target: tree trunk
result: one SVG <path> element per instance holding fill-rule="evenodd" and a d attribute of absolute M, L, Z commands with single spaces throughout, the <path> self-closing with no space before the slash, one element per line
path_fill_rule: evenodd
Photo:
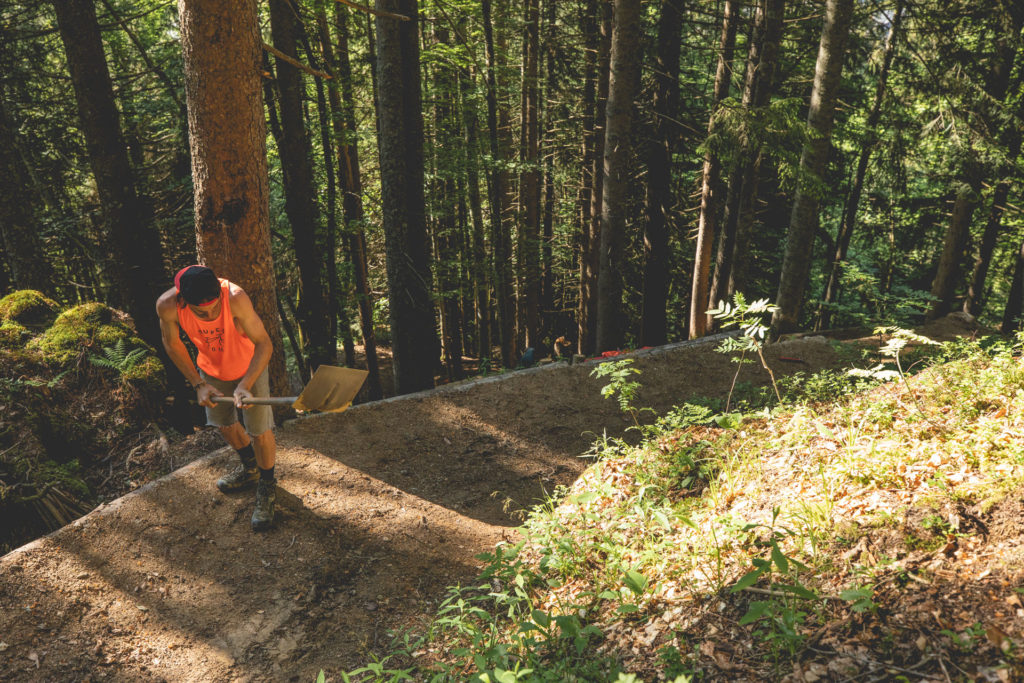
<path fill-rule="evenodd" d="M 963 311 L 975 317 L 979 316 L 983 308 L 985 285 L 992 258 L 1000 231 L 1002 222 L 1002 218 L 1009 193 L 1009 181 L 1003 180 L 998 183 L 993 194 L 992 204 L 977 256 L 973 265 L 970 282 L 963 306 Z"/>
<path fill-rule="evenodd" d="M 950 313 L 958 284 L 961 282 L 961 272 L 964 265 L 965 249 L 969 235 L 971 220 L 978 203 L 981 184 L 981 173 L 974 163 L 968 162 L 964 172 L 966 176 L 957 190 L 951 219 L 944 238 L 943 248 L 932 285 L 931 294 L 934 299 L 927 315 L 928 320 L 936 319 Z"/>
<path fill-rule="evenodd" d="M 646 215 L 644 243 L 643 303 L 640 342 L 642 346 L 662 345 L 667 341 L 667 322 L 666 313 L 669 279 L 668 265 L 669 247 L 668 214 L 672 200 L 671 186 L 672 154 L 678 134 L 678 126 L 675 122 L 678 104 L 678 80 L 681 45 L 682 12 L 680 0 L 662 0 L 658 27 L 657 48 L 654 69 L 655 88 L 653 102 L 653 123 L 652 138 L 648 144 Z"/>
<path fill-rule="evenodd" d="M 269 228 L 268 177 L 266 154 L 266 124 L 261 97 L 261 67 L 262 43 L 255 0 L 232 0 L 178 0 L 194 185 L 197 250 L 200 260 L 221 276 L 239 284 L 247 293 L 277 348 L 270 365 L 272 393 L 283 394 L 288 391 L 277 306 Z"/>
<path fill-rule="evenodd" d="M 630 139 L 634 117 L 634 99 L 639 91 L 640 61 L 640 0 L 615 0 L 610 62 L 609 92 L 607 105 L 604 159 L 604 188 L 602 202 L 598 294 L 597 349 L 601 351 L 616 349 L 623 343 L 625 323 L 622 296 L 623 289 L 622 272 L 625 258 L 624 247 L 626 224 L 626 207 L 629 189 Z"/>
<path fill-rule="evenodd" d="M 762 160 L 763 136 L 759 130 L 755 132 L 748 131 L 744 134 L 737 173 L 733 177 L 736 192 L 727 209 L 724 246 L 728 241 L 732 253 L 726 258 L 728 265 L 722 273 L 718 290 L 719 301 L 747 288 L 749 265 L 749 243 L 754 223 L 756 202 L 760 183 L 760 168 Z M 774 87 L 774 78 L 783 28 L 784 0 L 766 0 L 759 9 L 758 26 L 759 38 L 752 44 L 745 91 L 745 98 L 748 114 L 757 129 L 757 122 L 764 118 Z M 730 185 L 730 196 L 734 188 Z"/>
<path fill-rule="evenodd" d="M 862 193 L 869 160 L 879 136 L 878 125 L 886 89 L 889 70 L 894 56 L 903 9 L 902 0 L 898 0 L 894 12 L 894 16 L 886 41 L 872 107 L 865 122 L 865 136 L 853 183 L 848 197 L 841 224 L 837 236 L 836 245 L 821 307 L 819 307 L 817 329 L 827 329 L 832 323 L 832 312 L 828 305 L 836 301 L 839 293 L 842 265 L 846 258 L 856 222 L 856 215 Z"/>
<path fill-rule="evenodd" d="M 689 339 L 696 339 L 707 334 L 709 322 L 707 314 L 709 299 L 711 257 L 717 230 L 721 204 L 722 185 L 720 177 L 721 165 L 718 155 L 709 150 L 705 154 L 702 179 L 701 199 L 690 306 L 689 327 Z M 738 1 L 726 0 L 723 9 L 723 20 L 711 113 L 709 117 L 708 138 L 715 134 L 717 109 L 721 102 L 728 96 L 738 19 Z"/>
<path fill-rule="evenodd" d="M 581 276 L 579 338 L 579 353 L 586 355 L 593 354 L 597 349 L 598 292 L 601 244 L 601 216 L 604 187 L 604 165 L 606 118 L 609 82 L 612 27 L 612 3 L 605 0 L 593 0 L 594 12 L 600 11 L 600 38 L 596 42 L 596 97 L 594 113 L 593 147 L 591 156 L 589 221 L 584 225 L 584 236 L 581 257 Z"/>
<path fill-rule="evenodd" d="M 460 88 L 463 105 L 462 109 L 465 128 L 467 189 L 469 197 L 470 215 L 472 226 L 472 251 L 471 268 L 472 290 L 474 295 L 475 325 L 477 333 L 477 345 L 476 352 L 479 359 L 490 358 L 492 351 L 491 333 L 492 315 L 489 296 L 487 258 L 485 243 L 485 234 L 480 187 L 478 157 L 480 153 L 479 127 L 475 104 L 471 94 L 475 89 L 471 72 L 465 68 L 460 71 Z"/>
<path fill-rule="evenodd" d="M 481 0 L 481 4 L 485 37 L 485 47 L 487 66 L 487 112 L 491 161 L 489 190 L 492 253 L 494 261 L 494 286 L 497 305 L 496 309 L 502 362 L 505 367 L 514 367 L 516 362 L 514 351 L 514 303 L 512 291 L 512 274 L 510 264 L 509 239 L 503 221 L 506 175 L 502 167 L 502 159 L 497 100 L 496 61 L 490 0 Z"/>
<path fill-rule="evenodd" d="M 110 299 L 123 305 L 133 317 L 139 335 L 155 348 L 162 349 L 154 302 L 166 285 L 158 235 L 153 225 L 148 203 L 138 195 L 123 136 L 112 84 L 94 6 L 92 0 L 54 0 L 60 37 L 64 45 L 78 109 L 80 122 L 108 233 L 108 242 L 114 266 L 111 278 L 116 290 Z"/>
<path fill-rule="evenodd" d="M 373 321 L 373 298 L 369 284 L 365 240 L 360 163 L 358 152 L 351 65 L 349 57 L 347 11 L 337 3 L 333 7 L 338 43 L 338 57 L 335 61 L 326 14 L 323 10 L 318 12 L 317 19 L 324 59 L 337 77 L 328 82 L 328 96 L 331 108 L 336 141 L 338 184 L 341 192 L 344 221 L 343 234 L 353 271 L 356 297 L 367 372 L 366 393 L 368 401 L 383 398 Z"/>
<path fill-rule="evenodd" d="M 553 253 L 554 231 L 554 213 L 556 190 L 554 179 L 554 160 L 556 155 L 553 132 L 558 122 L 569 119 L 568 111 L 555 112 L 554 105 L 558 101 L 556 67 L 555 42 L 557 26 L 556 14 L 556 0 L 544 0 L 543 49 L 545 57 L 544 95 L 539 98 L 539 120 L 544 121 L 543 145 L 540 154 L 543 159 L 543 202 L 541 224 L 541 245 L 540 328 L 542 337 L 552 339 L 562 334 L 562 330 L 550 334 L 553 321 L 551 316 L 554 309 L 554 272 Z"/>
<path fill-rule="evenodd" d="M 434 162 L 436 166 L 434 173 L 436 223 L 434 232 L 436 248 L 436 266 L 442 327 L 442 348 L 447 375 L 450 382 L 464 377 L 462 362 L 463 346 L 462 337 L 461 292 L 459 271 L 462 260 L 459 253 L 459 230 L 456 213 L 459 204 L 455 180 L 457 160 L 444 141 L 455 140 L 459 137 L 459 120 L 456 115 L 455 102 L 457 83 L 451 66 L 440 61 L 434 70 L 434 131 L 438 144 L 433 145 Z M 440 45 L 451 48 L 448 29 L 443 25 L 435 24 L 434 37 Z"/>
<path fill-rule="evenodd" d="M 439 351 L 432 294 L 433 286 L 430 265 L 430 244 L 426 227 L 424 190 L 423 131 L 417 8 L 416 0 L 378 0 L 378 9 L 413 17 L 409 22 L 382 16 L 376 18 L 380 129 L 380 157 L 382 220 L 385 236 L 387 271 L 391 309 L 392 342 L 396 393 L 403 394 L 433 387 Z"/>
<path fill-rule="evenodd" d="M 285 208 L 291 227 L 301 287 L 298 308 L 299 333 L 311 373 L 320 365 L 336 363 L 336 350 L 331 344 L 330 322 L 332 318 L 327 297 L 324 273 L 324 257 L 327 247 L 318 204 L 316 200 L 310 144 L 304 121 L 302 100 L 304 87 L 300 70 L 283 59 L 277 59 L 276 67 L 282 137 L 279 146 L 285 198 Z M 298 32 L 302 29 L 297 17 L 297 7 L 289 0 L 270 0 L 271 30 L 275 47 L 289 57 L 297 58 Z"/>
<path fill-rule="evenodd" d="M 1010 334 L 1022 329 L 1022 314 L 1024 314 L 1024 241 L 1018 248 L 1014 262 L 1012 279 L 1000 329 L 1003 334 Z"/>
<path fill-rule="evenodd" d="M 539 306 L 541 285 L 539 263 L 540 237 L 540 178 L 538 99 L 539 95 L 538 71 L 539 59 L 539 0 L 524 0 L 524 17 L 521 107 L 521 153 L 520 196 L 519 203 L 522 214 L 519 224 L 518 239 L 518 262 L 520 269 L 520 337 L 524 339 L 526 347 L 536 346 L 539 341 Z"/>
<path fill-rule="evenodd" d="M 825 19 L 818 54 L 807 122 L 812 137 L 804 144 L 798 177 L 817 185 L 821 183 L 826 166 L 842 67 L 854 0 L 827 0 Z M 809 273 L 814 237 L 818 225 L 819 187 L 807 187 L 802 185 L 798 187 L 792 211 L 776 304 L 778 308 L 772 319 L 773 336 L 796 329 L 798 324 Z"/>
<path fill-rule="evenodd" d="M 335 173 L 334 140 L 331 124 L 334 110 L 328 109 L 323 78 L 316 78 L 315 83 L 317 102 L 317 114 L 327 188 L 327 219 L 326 232 L 323 236 L 323 256 L 325 299 L 327 318 L 327 347 L 336 355 L 340 319 L 347 367 L 354 367 L 354 345 L 351 333 L 347 307 L 344 303 L 345 295 L 339 291 L 339 281 L 337 273 L 337 185 Z M 321 70 L 320 59 L 313 50 L 304 29 L 299 23 L 299 36 L 312 67 Z M 336 315 L 335 302 L 339 304 L 342 317 Z M 333 84 L 335 79 L 329 79 Z"/>

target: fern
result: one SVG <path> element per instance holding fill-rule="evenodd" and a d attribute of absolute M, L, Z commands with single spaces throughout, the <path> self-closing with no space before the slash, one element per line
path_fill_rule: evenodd
<path fill-rule="evenodd" d="M 144 348 L 135 348 L 129 349 L 126 340 L 122 338 L 116 342 L 115 347 L 102 347 L 102 354 L 90 354 L 89 361 L 95 367 L 112 369 L 123 375 L 134 367 L 146 357 L 148 351 Z"/>

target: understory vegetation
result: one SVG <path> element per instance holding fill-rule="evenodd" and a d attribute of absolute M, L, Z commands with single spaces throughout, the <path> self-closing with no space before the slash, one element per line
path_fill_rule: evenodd
<path fill-rule="evenodd" d="M 339 675 L 342 680 L 522 681 L 873 680 L 1018 680 L 1024 671 L 1019 624 L 1022 604 L 1020 487 L 1024 478 L 1024 370 L 1018 357 L 1022 340 L 988 339 L 931 345 L 908 332 L 887 330 L 886 363 L 855 374 L 831 372 L 781 381 L 777 388 L 735 401 L 729 413 L 719 401 L 687 403 L 643 426 L 640 444 L 605 437 L 586 455 L 595 461 L 580 479 L 525 515 L 519 543 L 502 544 L 481 557 L 485 568 L 474 584 L 452 587 L 430 624 L 397 636 L 389 653 L 376 653 L 371 664 Z M 624 361 L 605 364 L 606 393 L 632 412 L 644 379 Z"/>
<path fill-rule="evenodd" d="M 135 447 L 154 442 L 153 425 L 164 406 L 166 388 L 163 368 L 153 349 L 138 337 L 130 320 L 122 313 L 101 303 L 84 303 L 61 311 L 59 306 L 35 290 L 19 290 L 0 299 L 0 486 L 0 553 L 67 524 L 91 509 L 97 500 L 96 490 L 115 477 L 113 463 L 139 454 Z M 118 472 L 124 486 L 115 487 L 117 494 L 134 487 L 128 475 Z"/>

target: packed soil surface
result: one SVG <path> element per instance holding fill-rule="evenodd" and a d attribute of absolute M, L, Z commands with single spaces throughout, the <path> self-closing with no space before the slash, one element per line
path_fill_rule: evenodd
<path fill-rule="evenodd" d="M 338 672 L 360 665 L 389 645 L 389 631 L 416 626 L 433 615 L 448 586 L 473 580 L 481 564 L 475 557 L 503 540 L 516 540 L 519 514 L 559 486 L 571 484 L 590 462 L 583 456 L 600 434 L 621 435 L 630 423 L 613 401 L 600 398 L 603 380 L 589 376 L 596 363 L 569 365 L 563 362 L 443 387 L 429 392 L 360 405 L 340 414 L 310 416 L 278 426 L 278 517 L 273 530 L 257 535 L 250 530 L 253 492 L 223 496 L 214 482 L 235 459 L 224 447 L 99 508 L 69 526 L 0 557 L 0 681 L 313 681 L 321 669 L 336 681 Z M 737 366 L 705 340 L 635 352 L 642 387 L 636 404 L 663 411 L 694 396 L 725 396 Z M 777 376 L 838 366 L 844 362 L 826 338 L 809 336 L 769 346 L 768 359 Z M 969 331 L 960 321 L 948 319 L 925 333 L 943 339 Z M 757 365 L 745 365 L 739 380 L 762 385 L 767 374 Z"/>

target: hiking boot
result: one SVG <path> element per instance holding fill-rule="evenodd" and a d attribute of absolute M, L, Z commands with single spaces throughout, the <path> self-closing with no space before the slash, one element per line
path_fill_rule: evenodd
<path fill-rule="evenodd" d="M 254 531 L 260 531 L 269 528 L 273 521 L 274 517 L 274 509 L 276 497 L 276 480 L 260 479 L 257 484 L 255 509 L 251 521 L 252 527 Z"/>
<path fill-rule="evenodd" d="M 221 492 L 228 493 L 239 491 L 249 488 L 259 480 L 259 471 L 255 465 L 250 469 L 244 465 L 240 465 L 217 480 L 216 485 Z"/>

